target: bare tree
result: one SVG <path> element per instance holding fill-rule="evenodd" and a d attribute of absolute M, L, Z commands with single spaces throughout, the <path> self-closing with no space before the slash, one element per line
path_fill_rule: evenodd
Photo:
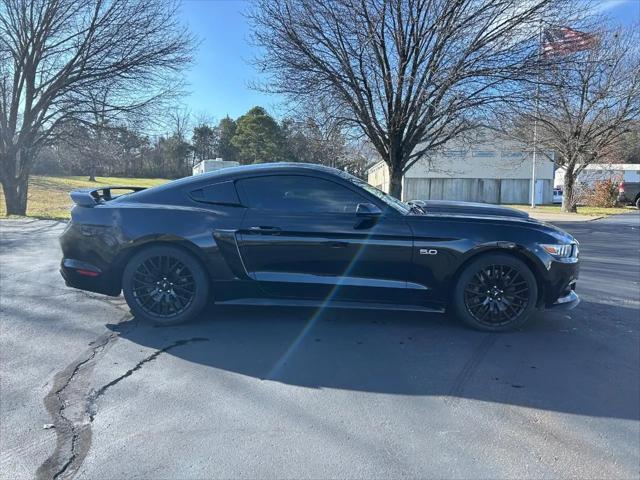
<path fill-rule="evenodd" d="M 640 120 L 632 123 L 629 127 L 630 131 L 624 135 L 620 142 L 620 144 L 615 147 L 612 156 L 612 163 L 640 163 Z"/>
<path fill-rule="evenodd" d="M 390 194 L 400 198 L 403 174 L 424 154 L 438 148 L 457 135 L 471 128 L 484 109 L 495 105 L 517 88 L 518 82 L 530 80 L 539 60 L 537 53 L 540 19 L 554 17 L 563 9 L 563 0 L 309 0 L 256 0 L 256 8 L 250 15 L 253 21 L 255 41 L 267 52 L 258 62 L 259 67 L 271 74 L 272 82 L 263 88 L 288 96 L 304 105 L 313 104 L 322 98 L 334 107 L 334 116 L 358 129 L 366 135 L 390 168 Z"/>
<path fill-rule="evenodd" d="M 89 92 L 88 96 L 90 101 L 89 107 L 91 116 L 89 119 L 90 123 L 90 128 L 93 138 L 91 144 L 90 152 L 87 156 L 88 161 L 89 181 L 96 182 L 96 172 L 98 164 L 101 160 L 103 149 L 103 142 L 104 132 L 108 127 L 108 118 L 107 113 L 109 93 L 109 89 L 103 89 L 102 91 L 94 92 Z"/>
<path fill-rule="evenodd" d="M 640 115 L 640 24 L 625 30 L 600 32 L 598 42 L 591 49 L 570 54 L 561 64 L 542 72 L 539 98 L 530 97 L 528 104 L 523 98 L 517 107 L 524 125 L 532 126 L 537 120 L 540 145 L 554 152 L 557 166 L 565 169 L 562 210 L 566 212 L 577 212 L 576 181 L 580 173 L 590 164 L 612 156 L 628 134 L 636 128 Z"/>
<path fill-rule="evenodd" d="M 192 128 L 192 113 L 189 108 L 182 106 L 175 106 L 167 112 L 167 123 L 173 135 L 175 135 L 181 141 L 186 142 L 189 132 Z"/>
<path fill-rule="evenodd" d="M 339 123 L 330 120 L 321 122 L 318 116 L 307 116 L 298 120 L 284 119 L 281 125 L 285 141 L 285 158 L 291 161 L 320 164 L 343 170 L 362 178 L 366 178 L 366 171 L 369 166 L 377 161 L 379 157 L 366 138 L 350 138 L 345 132 Z"/>
<path fill-rule="evenodd" d="M 176 4 L 170 0 L 0 0 L 0 179 L 3 186 L 8 214 L 24 214 L 26 210 L 28 177 L 36 152 L 56 133 L 59 126 L 67 120 L 91 116 L 93 93 L 107 90 L 113 94 L 104 99 L 103 112 L 106 117 L 138 112 L 175 91 L 178 76 L 190 59 L 193 37 L 177 23 Z"/>

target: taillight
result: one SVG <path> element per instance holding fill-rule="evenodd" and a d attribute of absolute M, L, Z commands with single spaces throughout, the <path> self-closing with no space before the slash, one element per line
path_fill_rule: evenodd
<path fill-rule="evenodd" d="M 99 274 L 100 273 L 95 271 L 83 269 L 76 269 L 75 271 L 80 275 L 84 276 L 93 277 L 97 277 Z"/>
<path fill-rule="evenodd" d="M 625 186 L 624 182 L 621 182 L 618 187 L 618 190 L 620 194 L 624 193 L 625 191 Z"/>

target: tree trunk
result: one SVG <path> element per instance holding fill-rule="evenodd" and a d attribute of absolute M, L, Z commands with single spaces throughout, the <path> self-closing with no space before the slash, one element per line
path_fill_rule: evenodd
<path fill-rule="evenodd" d="M 96 182 L 96 176 L 98 163 L 98 159 L 101 158 L 102 126 L 104 123 L 104 119 L 100 117 L 96 116 L 96 121 L 99 125 L 94 126 L 96 136 L 94 148 L 92 148 L 90 152 L 89 167 L 89 182 Z"/>
<path fill-rule="evenodd" d="M 389 194 L 394 197 L 400 200 L 402 199 L 402 191 L 403 167 L 405 163 L 404 153 L 401 144 L 401 139 L 398 135 L 393 135 L 390 140 L 389 157 L 387 163 L 389 167 Z"/>
<path fill-rule="evenodd" d="M 6 215 L 18 215 L 22 216 L 26 215 L 27 203 L 28 179 L 33 157 L 33 153 L 23 148 L 14 148 L 0 155 L 0 178 L 2 185 L 5 199 Z"/>
<path fill-rule="evenodd" d="M 11 178 L 2 180 L 2 185 L 5 198 L 6 211 L 6 215 L 17 215 L 26 216 L 28 183 L 27 178 L 21 178 L 17 179 Z"/>
<path fill-rule="evenodd" d="M 401 168 L 389 167 L 389 194 L 397 199 L 401 199 L 402 191 L 402 180 L 403 176 Z"/>
<path fill-rule="evenodd" d="M 573 166 L 569 167 L 568 165 L 565 175 L 564 180 L 562 206 L 561 208 L 562 212 L 571 213 L 577 213 L 577 202 L 575 196 L 575 177 L 574 170 Z"/>
<path fill-rule="evenodd" d="M 91 152 L 91 156 L 89 160 L 88 171 L 89 169 L 88 176 L 88 180 L 91 182 L 96 182 L 97 161 L 96 159 L 97 153 L 95 152 Z"/>

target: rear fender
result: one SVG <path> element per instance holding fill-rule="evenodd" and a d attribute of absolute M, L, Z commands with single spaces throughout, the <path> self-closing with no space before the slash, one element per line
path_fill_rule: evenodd
<path fill-rule="evenodd" d="M 204 248 L 187 239 L 181 237 L 170 235 L 150 235 L 137 239 L 119 252 L 113 262 L 114 266 L 112 273 L 113 279 L 121 284 L 123 271 L 127 263 L 135 254 L 144 249 L 149 247 L 158 245 L 165 246 L 169 245 L 183 249 L 190 254 L 200 262 L 212 282 L 231 279 L 234 277 L 232 273 L 221 256 L 218 247 L 213 240 L 211 244 Z"/>

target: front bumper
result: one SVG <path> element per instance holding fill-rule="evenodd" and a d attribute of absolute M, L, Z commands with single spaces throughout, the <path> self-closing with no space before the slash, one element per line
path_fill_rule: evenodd
<path fill-rule="evenodd" d="M 581 301 L 575 292 L 576 286 L 579 276 L 579 271 L 580 263 L 578 257 L 574 257 L 562 259 L 556 259 L 549 256 L 545 260 L 547 269 L 544 287 L 544 300 L 543 304 L 545 308 L 549 308 L 566 310 L 571 309 L 578 305 Z"/>
<path fill-rule="evenodd" d="M 557 299 L 549 308 L 556 310 L 570 310 L 576 307 L 580 302 L 580 298 L 573 289 L 570 292 L 563 296 Z"/>

